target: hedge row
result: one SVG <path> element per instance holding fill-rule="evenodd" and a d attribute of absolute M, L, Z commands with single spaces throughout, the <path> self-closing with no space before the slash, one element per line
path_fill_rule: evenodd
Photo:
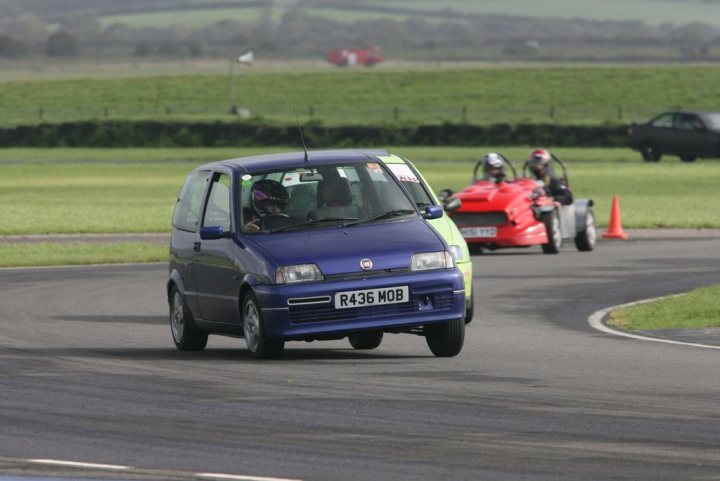
<path fill-rule="evenodd" d="M 0 129 L 0 146 L 7 147 L 217 147 L 240 146 L 300 146 L 300 138 L 297 126 L 278 126 L 232 123 L 178 123 L 147 121 L 91 121 L 16 127 Z M 583 126 L 540 124 L 497 124 L 486 126 L 454 124 L 414 126 L 412 127 L 384 126 L 362 126 L 324 127 L 317 125 L 307 125 L 302 128 L 307 148 L 391 146 L 396 145 L 447 145 L 468 146 L 491 145 L 535 145 L 608 147 L 627 145 L 626 128 L 621 126 Z"/>

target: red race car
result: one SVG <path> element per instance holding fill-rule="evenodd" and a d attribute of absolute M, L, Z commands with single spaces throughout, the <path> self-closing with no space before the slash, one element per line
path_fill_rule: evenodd
<path fill-rule="evenodd" d="M 596 231 L 591 199 L 578 199 L 568 205 L 562 205 L 546 193 L 541 183 L 526 176 L 528 164 L 523 167 L 523 177 L 518 177 L 514 166 L 506 157 L 500 156 L 513 173 L 513 180 L 494 182 L 477 177 L 482 161 L 477 162 L 473 172 L 473 183 L 458 194 L 446 189 L 439 196 L 444 199 L 445 208 L 460 230 L 472 253 L 481 253 L 484 249 L 493 250 L 501 248 L 540 246 L 545 254 L 559 253 L 565 239 L 573 239 L 578 251 L 592 251 L 596 241 Z M 551 164 L 561 166 L 563 173 L 562 180 L 568 185 L 567 170 L 564 163 L 553 155 Z"/>

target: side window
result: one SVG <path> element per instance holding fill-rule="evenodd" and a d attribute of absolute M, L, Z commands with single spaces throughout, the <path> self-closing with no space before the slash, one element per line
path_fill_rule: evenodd
<path fill-rule="evenodd" d="M 668 113 L 669 114 L 664 114 L 658 117 L 651 122 L 652 127 L 658 127 L 669 128 L 673 127 L 673 120 L 674 114 Z"/>
<path fill-rule="evenodd" d="M 230 177 L 225 174 L 217 174 L 210 186 L 210 192 L 204 218 L 202 225 L 203 227 L 220 226 L 227 232 L 231 230 L 230 197 Z"/>
<path fill-rule="evenodd" d="M 174 227 L 185 230 L 193 231 L 197 230 L 204 192 L 209 179 L 210 173 L 206 171 L 190 174 L 187 178 L 182 188 L 176 204 L 172 222 Z"/>
<path fill-rule="evenodd" d="M 704 126 L 702 122 L 698 117 L 694 115 L 685 114 L 681 114 L 677 116 L 676 127 L 681 129 L 692 130 L 702 129 Z"/>

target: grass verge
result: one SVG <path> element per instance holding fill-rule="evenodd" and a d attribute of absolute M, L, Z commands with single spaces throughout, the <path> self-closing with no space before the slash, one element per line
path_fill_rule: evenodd
<path fill-rule="evenodd" d="M 101 264 L 154 262 L 168 261 L 168 246 L 141 242 L 99 243 L 84 243 L 78 242 L 70 243 L 35 242 L 31 243 L 0 243 L 0 267 L 19 267 Z"/>
<path fill-rule="evenodd" d="M 688 293 L 663 299 L 616 310 L 611 312 L 608 323 L 612 326 L 627 330 L 648 330 L 720 327 L 720 284 L 695 290 Z"/>

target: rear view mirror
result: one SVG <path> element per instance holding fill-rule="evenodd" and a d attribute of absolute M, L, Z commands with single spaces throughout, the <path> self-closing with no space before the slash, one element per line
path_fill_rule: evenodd
<path fill-rule="evenodd" d="M 460 198 L 456 197 L 451 197 L 447 199 L 446 199 L 443 206 L 444 210 L 448 212 L 452 212 L 460 208 L 462 204 Z"/>
<path fill-rule="evenodd" d="M 222 226 L 213 226 L 209 227 L 202 227 L 200 231 L 200 236 L 202 240 L 210 240 L 219 239 L 225 237 L 229 237 L 230 233 L 225 231 Z"/>
<path fill-rule="evenodd" d="M 440 206 L 427 206 L 423 213 L 423 217 L 428 220 L 441 218 L 443 215 L 443 208 Z"/>
<path fill-rule="evenodd" d="M 315 172 L 309 173 L 310 172 L 300 173 L 300 182 L 318 182 L 324 180 L 323 175 L 319 173 Z"/>

